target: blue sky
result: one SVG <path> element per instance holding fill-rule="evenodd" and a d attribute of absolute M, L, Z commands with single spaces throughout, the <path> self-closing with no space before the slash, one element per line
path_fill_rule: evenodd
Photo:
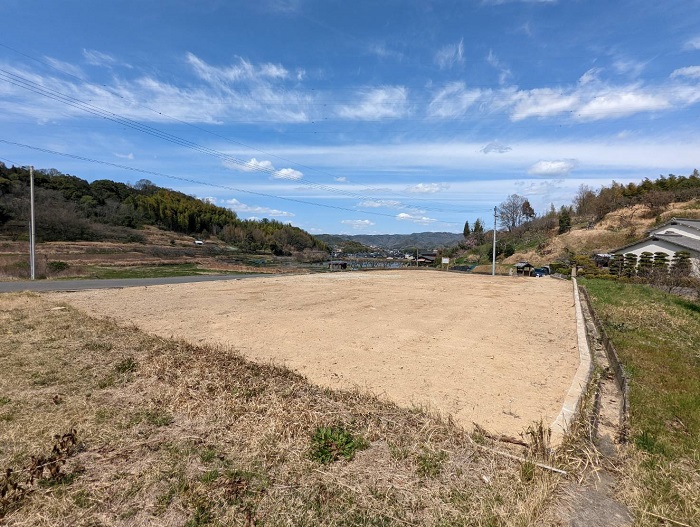
<path fill-rule="evenodd" d="M 302 0 L 92 1 L 4 0 L 0 5 L 0 162 L 56 169 L 90 180 L 105 178 L 132 183 L 144 178 L 233 209 L 243 218 L 273 218 L 318 233 L 407 233 L 421 231 L 461 231 L 465 220 L 490 219 L 494 207 L 514 192 L 528 197 L 537 212 L 569 203 L 581 183 L 595 188 L 613 181 L 626 182 L 671 173 L 687 175 L 700 166 L 700 6 L 697 1 L 512 0 L 436 1 Z"/>

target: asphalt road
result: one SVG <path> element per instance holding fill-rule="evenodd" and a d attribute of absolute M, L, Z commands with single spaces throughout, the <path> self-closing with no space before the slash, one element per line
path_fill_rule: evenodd
<path fill-rule="evenodd" d="M 50 291 L 76 291 L 80 290 L 137 287 L 215 281 L 226 280 L 236 280 L 268 276 L 275 276 L 270 274 L 241 274 L 239 275 L 218 275 L 151 278 L 127 279 L 55 280 L 0 282 L 0 293 L 27 291 L 45 292 Z"/>

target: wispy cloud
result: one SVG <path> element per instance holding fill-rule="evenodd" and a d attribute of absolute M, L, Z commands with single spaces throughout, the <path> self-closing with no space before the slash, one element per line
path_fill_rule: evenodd
<path fill-rule="evenodd" d="M 378 88 L 363 89 L 357 93 L 358 102 L 353 105 L 346 105 L 340 106 L 337 110 L 338 115 L 344 118 L 354 120 L 364 120 L 395 119 L 405 116 L 408 112 L 408 102 L 407 104 L 408 90 L 402 86 L 383 86 Z"/>
<path fill-rule="evenodd" d="M 449 184 L 445 183 L 420 183 L 415 185 L 411 186 L 405 188 L 405 192 L 409 193 L 422 194 L 428 194 L 437 193 L 449 189 Z"/>
<path fill-rule="evenodd" d="M 340 177 L 334 177 L 334 181 L 343 183 L 347 182 L 347 177 L 343 176 L 338 176 Z"/>
<path fill-rule="evenodd" d="M 467 111 L 482 95 L 482 91 L 478 89 L 468 90 L 463 82 L 453 82 L 438 91 L 430 101 L 427 112 L 430 117 L 449 119 L 458 117 L 464 115 Z"/>
<path fill-rule="evenodd" d="M 695 37 L 694 37 L 686 41 L 683 47 L 684 50 L 699 50 L 700 48 L 700 35 Z"/>
<path fill-rule="evenodd" d="M 121 159 L 133 160 L 135 158 L 134 157 L 133 153 L 125 154 L 114 153 L 114 156 Z"/>
<path fill-rule="evenodd" d="M 81 79 L 85 79 L 85 74 L 79 66 L 47 56 L 43 58 L 47 62 L 54 68 L 59 71 L 61 71 L 70 75 Z"/>
<path fill-rule="evenodd" d="M 296 216 L 293 213 L 262 206 L 251 206 L 243 203 L 234 198 L 226 201 L 229 207 L 238 213 L 254 214 L 258 214 L 271 217 L 283 217 L 287 218 Z"/>
<path fill-rule="evenodd" d="M 700 78 L 700 66 L 690 66 L 688 67 L 680 68 L 673 71 L 670 76 L 672 78 L 682 77 L 695 78 Z"/>
<path fill-rule="evenodd" d="M 111 55 L 95 50 L 83 49 L 83 56 L 87 64 L 94 66 L 112 67 L 118 64 L 119 62 L 116 58 Z"/>
<path fill-rule="evenodd" d="M 383 59 L 392 59 L 400 61 L 404 58 L 404 54 L 395 50 L 389 49 L 385 43 L 375 43 L 368 46 L 368 52 L 373 55 L 375 55 Z"/>
<path fill-rule="evenodd" d="M 510 68 L 506 66 L 503 62 L 502 63 L 491 49 L 486 58 L 487 62 L 499 72 L 499 84 L 502 85 L 506 83 L 506 82 L 512 75 Z"/>
<path fill-rule="evenodd" d="M 415 215 L 406 213 L 399 213 L 396 217 L 397 220 L 402 221 L 407 221 L 422 225 L 427 225 L 438 221 L 437 219 L 419 215 Z"/>
<path fill-rule="evenodd" d="M 602 93 L 588 101 L 576 110 L 576 117 L 581 120 L 587 120 L 591 121 L 609 118 L 617 118 L 642 112 L 666 109 L 672 107 L 671 103 L 665 95 L 650 93 L 634 86 L 625 89 L 617 90 L 606 93 Z"/>
<path fill-rule="evenodd" d="M 529 174 L 538 176 L 559 177 L 568 176 L 572 170 L 576 167 L 578 163 L 575 159 L 565 159 L 563 160 L 557 160 L 547 161 L 543 160 L 539 161 L 530 167 L 528 171 Z"/>
<path fill-rule="evenodd" d="M 375 225 L 375 223 L 369 220 L 356 220 L 344 219 L 346 220 L 341 220 L 341 224 L 353 226 L 353 229 L 364 229 L 371 226 Z"/>
<path fill-rule="evenodd" d="M 452 68 L 455 64 L 464 63 L 464 44 L 462 38 L 458 43 L 447 45 L 439 49 L 435 54 L 434 61 L 440 69 L 447 69 Z"/>
<path fill-rule="evenodd" d="M 516 92 L 511 99 L 514 103 L 511 115 L 512 121 L 518 121 L 532 117 L 547 117 L 556 115 L 574 110 L 577 106 L 579 102 L 579 97 L 577 93 L 567 93 L 563 90 L 548 88 L 542 88 Z"/>
<path fill-rule="evenodd" d="M 390 208 L 397 209 L 404 208 L 403 204 L 399 201 L 395 200 L 365 200 L 358 203 L 358 207 L 367 208 Z"/>
<path fill-rule="evenodd" d="M 256 65 L 240 57 L 237 64 L 223 67 L 212 66 L 192 53 L 187 53 L 185 58 L 187 63 L 191 66 L 194 72 L 203 80 L 219 87 L 224 87 L 234 83 L 238 83 L 246 81 L 276 80 L 285 79 L 289 76 L 288 70 L 279 64 L 267 63 Z"/>

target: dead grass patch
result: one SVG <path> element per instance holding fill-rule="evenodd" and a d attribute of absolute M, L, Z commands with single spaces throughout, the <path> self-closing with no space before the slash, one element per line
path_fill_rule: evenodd
<path fill-rule="evenodd" d="M 25 495 L 0 518 L 7 525 L 439 525 L 529 525 L 550 523 L 548 507 L 562 476 L 475 447 L 474 440 L 453 423 L 417 409 L 405 409 L 356 391 L 341 392 L 318 388 L 286 368 L 248 362 L 230 349 L 205 347 L 149 336 L 133 328 L 89 318 L 70 308 L 56 310 L 56 305 L 36 295 L 3 295 L 0 307 L 0 361 L 0 416 L 7 416 L 0 428 L 0 469 L 22 470 L 50 447 L 53 436 L 74 429 L 82 448 L 65 458 L 61 471 L 72 476 L 55 485 L 30 485 Z M 362 442 L 363 448 L 323 465 L 312 458 L 314 433 L 323 428 Z M 493 441 L 475 432 L 474 438 L 489 446 Z"/>

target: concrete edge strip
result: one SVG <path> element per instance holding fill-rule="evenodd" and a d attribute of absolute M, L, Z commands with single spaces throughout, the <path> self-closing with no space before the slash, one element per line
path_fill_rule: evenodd
<path fill-rule="evenodd" d="M 572 278 L 575 309 L 576 316 L 577 338 L 580 363 L 564 401 L 561 411 L 551 426 L 553 444 L 558 445 L 569 430 L 570 424 L 578 409 L 581 398 L 589 382 L 592 371 L 592 360 L 587 338 L 587 332 L 582 310 L 580 297 L 576 278 Z"/>

